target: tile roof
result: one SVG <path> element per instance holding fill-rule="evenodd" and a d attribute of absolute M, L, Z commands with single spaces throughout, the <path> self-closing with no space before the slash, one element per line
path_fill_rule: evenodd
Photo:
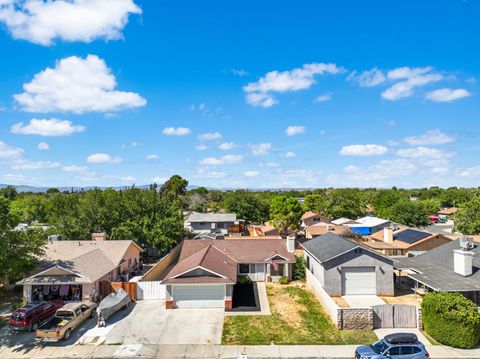
<path fill-rule="evenodd" d="M 353 233 L 349 227 L 342 225 L 336 225 L 324 223 L 319 223 L 314 225 L 305 228 L 305 232 L 309 232 L 308 233 L 313 236 L 316 236 L 324 234 L 328 232 L 332 232 L 336 234 L 342 235 L 353 234 Z"/>
<path fill-rule="evenodd" d="M 209 222 L 207 223 L 216 222 L 233 222 L 237 221 L 237 217 L 236 214 L 232 213 L 206 213 L 192 212 L 186 217 L 186 222 Z"/>
<path fill-rule="evenodd" d="M 444 208 L 437 212 L 440 215 L 451 215 L 458 211 L 458 208 L 456 207 L 451 207 L 447 208 Z"/>

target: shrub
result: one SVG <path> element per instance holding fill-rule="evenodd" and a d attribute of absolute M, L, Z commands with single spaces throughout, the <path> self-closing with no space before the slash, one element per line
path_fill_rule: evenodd
<path fill-rule="evenodd" d="M 305 280 L 306 276 L 306 262 L 303 256 L 296 256 L 296 261 L 294 267 L 293 278 L 296 280 Z"/>
<path fill-rule="evenodd" d="M 469 300 L 459 293 L 437 293 L 431 292 L 424 297 L 421 305 L 422 309 L 423 322 L 426 332 L 437 341 L 443 344 L 459 348 L 472 348 L 476 346 L 480 340 L 480 314 L 475 303 Z"/>
<path fill-rule="evenodd" d="M 246 275 L 241 275 L 237 277 L 239 278 L 238 279 L 237 282 L 242 285 L 250 283 L 251 281 L 250 277 L 249 277 Z"/>
<path fill-rule="evenodd" d="M 278 283 L 284 285 L 289 283 L 289 281 L 288 277 L 284 276 L 282 277 L 278 280 Z"/>

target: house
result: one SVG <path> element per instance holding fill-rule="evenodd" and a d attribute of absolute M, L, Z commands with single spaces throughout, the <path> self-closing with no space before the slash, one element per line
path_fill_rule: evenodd
<path fill-rule="evenodd" d="M 232 233 L 240 233 L 244 232 L 244 220 L 238 219 L 237 218 L 236 214 L 232 213 L 222 214 L 224 213 L 206 213 L 192 212 L 187 215 L 184 224 L 184 228 L 194 234 L 215 233 L 225 234 Z"/>
<path fill-rule="evenodd" d="M 368 237 L 368 241 L 363 242 L 364 245 L 378 252 L 389 256 L 414 255 L 430 250 L 451 241 L 450 238 L 442 234 L 433 234 L 429 232 L 411 228 L 404 226 L 400 226 L 399 228 L 387 227 L 375 233 Z"/>
<path fill-rule="evenodd" d="M 25 300 L 30 301 L 45 299 L 59 299 L 67 301 L 84 300 L 91 300 L 95 293 L 100 293 L 100 281 L 116 281 L 136 271 L 140 263 L 141 248 L 131 240 L 106 240 L 106 233 L 93 233 L 91 241 L 49 240 L 44 249 L 44 255 L 39 258 L 39 265 L 33 274 L 16 283 L 23 286 L 23 295 Z"/>
<path fill-rule="evenodd" d="M 319 223 L 328 223 L 330 222 L 330 218 L 323 216 L 317 212 L 309 211 L 308 211 L 303 214 L 301 218 L 302 222 L 301 227 L 303 228 Z"/>
<path fill-rule="evenodd" d="M 438 217 L 447 220 L 453 220 L 454 215 L 458 210 L 458 208 L 456 207 L 451 207 L 447 208 L 444 208 L 437 212 Z"/>
<path fill-rule="evenodd" d="M 339 225 L 352 224 L 358 223 L 353 220 L 348 218 L 342 217 L 334 220 L 332 220 L 329 222 L 335 225 Z"/>
<path fill-rule="evenodd" d="M 332 233 L 327 233 L 301 244 L 304 249 L 304 255 L 309 273 L 308 277 L 318 282 L 328 295 L 332 296 L 355 295 L 371 295 L 394 296 L 393 259 L 378 253 L 355 242 Z"/>
<path fill-rule="evenodd" d="M 309 226 L 305 228 L 305 238 L 310 239 L 317 237 L 329 232 L 342 236 L 350 237 L 354 237 L 355 235 L 349 227 L 342 225 L 336 225 L 329 223 L 325 223 L 321 222 L 314 225 Z"/>
<path fill-rule="evenodd" d="M 263 225 L 249 225 L 247 228 L 248 235 L 254 237 L 275 236 L 280 236 L 280 234 L 278 230 L 272 225 L 267 222 Z"/>
<path fill-rule="evenodd" d="M 395 258 L 394 266 L 398 273 L 397 278 L 409 278 L 410 287 L 416 292 L 421 294 L 429 291 L 444 292 L 460 292 L 480 306 L 480 243 L 470 238 L 463 237 L 444 244 L 416 257 L 411 257 Z"/>
<path fill-rule="evenodd" d="M 390 226 L 391 222 L 388 220 L 372 216 L 367 216 L 355 220 L 354 223 L 345 223 L 345 225 L 349 227 L 356 233 L 362 235 L 369 235 L 378 231 L 386 227 Z"/>
<path fill-rule="evenodd" d="M 295 261 L 294 250 L 294 239 L 290 237 L 286 239 L 247 239 L 211 240 L 198 241 L 194 240 L 184 240 L 171 251 L 177 253 L 177 259 L 169 264 L 161 274 L 154 266 L 151 271 L 159 273 L 159 278 L 166 287 L 166 309 L 191 307 L 200 308 L 211 307 L 232 308 L 232 295 L 239 277 L 247 276 L 254 281 L 275 281 L 284 276 L 291 278 Z M 163 266 L 160 261 L 157 266 Z"/>

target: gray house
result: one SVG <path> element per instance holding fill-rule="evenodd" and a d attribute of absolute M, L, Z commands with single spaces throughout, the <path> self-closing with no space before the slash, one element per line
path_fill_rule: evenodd
<path fill-rule="evenodd" d="M 326 292 L 331 296 L 354 295 L 371 295 L 394 296 L 393 259 L 378 253 L 355 242 L 331 233 L 327 233 L 302 244 L 308 270 Z"/>
<path fill-rule="evenodd" d="M 205 213 L 191 212 L 185 217 L 184 228 L 197 235 L 200 234 L 204 234 L 215 233 L 224 235 L 230 233 L 241 233 L 244 229 L 244 220 L 238 219 L 235 213 Z"/>

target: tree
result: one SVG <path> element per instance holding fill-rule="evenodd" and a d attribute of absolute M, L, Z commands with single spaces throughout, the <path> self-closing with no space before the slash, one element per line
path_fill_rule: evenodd
<path fill-rule="evenodd" d="M 354 219 L 365 214 L 366 208 L 366 204 L 361 193 L 358 189 L 336 189 L 327 194 L 325 205 L 325 209 L 323 214 L 329 217 L 334 218 L 346 217 Z"/>
<path fill-rule="evenodd" d="M 6 198 L 11 201 L 15 199 L 17 195 L 16 187 L 11 185 L 9 185 L 1 189 L 0 190 L 0 195 Z"/>
<path fill-rule="evenodd" d="M 50 188 L 45 192 L 48 194 L 56 194 L 60 193 L 60 190 L 56 188 Z"/>
<path fill-rule="evenodd" d="M 42 223 L 46 222 L 47 214 L 47 199 L 43 197 L 43 195 L 33 194 L 31 195 L 17 196 L 17 198 L 11 202 L 11 214 L 17 217 L 19 221 L 27 223 L 31 223 L 35 221 Z"/>
<path fill-rule="evenodd" d="M 271 221 L 274 226 L 282 235 L 286 235 L 289 229 L 295 230 L 299 228 L 301 223 L 301 217 L 303 213 L 303 210 L 301 205 L 296 198 L 290 197 L 288 198 L 284 196 L 276 196 L 272 201 L 270 207 Z"/>
<path fill-rule="evenodd" d="M 185 194 L 187 186 L 188 186 L 188 181 L 187 181 L 180 176 L 178 175 L 173 175 L 172 177 L 163 184 L 159 192 L 163 195 L 170 194 L 174 196 L 176 198 Z"/>
<path fill-rule="evenodd" d="M 470 201 L 466 202 L 455 214 L 454 231 L 458 231 L 466 235 L 475 235 L 480 233 L 480 197 L 475 197 Z"/>
<path fill-rule="evenodd" d="M 267 220 L 269 216 L 269 207 L 267 203 L 259 199 L 259 197 L 251 192 L 243 190 L 237 190 L 239 191 L 230 192 L 226 194 L 222 203 L 221 206 L 225 211 L 232 213 L 236 213 L 238 218 L 246 220 L 247 222 L 260 224 Z"/>
<path fill-rule="evenodd" d="M 429 213 L 423 203 L 419 202 L 412 202 L 407 199 L 403 199 L 405 200 L 401 200 L 392 206 L 390 208 L 386 213 L 388 219 L 395 222 L 411 227 L 425 226 L 429 224 L 428 217 Z"/>
<path fill-rule="evenodd" d="M 381 217 L 386 217 L 388 212 L 390 208 L 403 198 L 405 200 L 406 196 L 402 194 L 397 190 L 378 190 L 374 196 L 371 203 L 373 206 L 376 214 Z"/>
<path fill-rule="evenodd" d="M 310 211 L 317 212 L 322 214 L 325 210 L 325 201 L 324 197 L 318 194 L 309 194 L 311 195 L 307 195 L 304 199 L 303 207 L 305 211 Z"/>
<path fill-rule="evenodd" d="M 299 255 L 300 256 L 295 256 L 296 261 L 295 262 L 293 276 L 294 280 L 305 280 L 306 278 L 306 267 L 307 265 L 305 260 L 303 256 Z"/>

